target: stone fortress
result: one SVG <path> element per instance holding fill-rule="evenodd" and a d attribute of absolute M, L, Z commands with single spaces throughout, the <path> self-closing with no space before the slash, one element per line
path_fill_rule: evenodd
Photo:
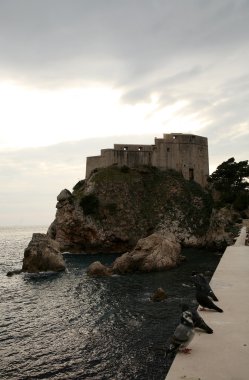
<path fill-rule="evenodd" d="M 86 177 L 88 178 L 94 169 L 103 168 L 114 165 L 119 167 L 126 166 L 130 168 L 134 168 L 142 165 L 153 166 L 162 170 L 169 169 L 173 169 L 181 173 L 186 180 L 193 180 L 198 183 L 203 187 L 206 185 L 209 172 L 208 143 L 207 138 L 191 134 L 172 133 L 170 134 L 163 134 L 163 138 L 155 138 L 155 143 L 151 145 L 121 144 L 114 144 L 114 149 L 101 149 L 101 155 L 97 156 L 87 157 L 86 166 Z"/>

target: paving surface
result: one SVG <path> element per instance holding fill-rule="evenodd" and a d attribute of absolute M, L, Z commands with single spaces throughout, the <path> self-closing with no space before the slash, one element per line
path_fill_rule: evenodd
<path fill-rule="evenodd" d="M 214 292 L 219 299 L 218 306 L 222 308 L 225 312 L 221 313 L 213 311 L 198 311 L 205 321 L 215 332 L 209 335 L 204 332 L 197 331 L 193 340 L 188 348 L 192 348 L 191 354 L 178 353 L 169 372 L 166 377 L 166 380 L 249 380 L 249 246 L 241 245 L 241 240 L 237 239 L 237 245 L 227 247 L 210 283 Z M 245 235 L 244 231 L 242 228 L 243 239 Z"/>

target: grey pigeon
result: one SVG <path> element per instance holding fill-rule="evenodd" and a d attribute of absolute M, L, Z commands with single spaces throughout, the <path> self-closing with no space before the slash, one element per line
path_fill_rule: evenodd
<path fill-rule="evenodd" d="M 195 332 L 194 327 L 192 316 L 192 314 L 190 310 L 186 310 L 182 312 L 180 324 L 175 329 L 174 333 L 170 339 L 170 343 L 169 346 L 166 351 L 166 355 L 171 354 L 175 354 L 179 351 L 181 351 L 185 353 L 188 353 L 192 350 L 188 348 L 187 347 L 192 340 L 194 336 Z"/>
<path fill-rule="evenodd" d="M 216 305 L 207 294 L 203 289 L 202 287 L 197 285 L 196 288 L 196 299 L 200 306 L 201 306 L 205 309 L 209 309 L 217 311 L 221 313 L 223 310 Z"/>
<path fill-rule="evenodd" d="M 205 322 L 202 317 L 201 317 L 196 309 L 191 307 L 186 304 L 183 304 L 182 307 L 182 311 L 189 310 L 190 310 L 192 314 L 192 318 L 193 322 L 195 328 L 198 328 L 205 331 L 206 333 L 211 334 L 213 333 L 213 331 Z"/>
<path fill-rule="evenodd" d="M 209 283 L 205 277 L 202 273 L 192 272 L 192 280 L 194 283 L 196 287 L 201 288 L 201 289 L 203 293 L 205 292 L 207 296 L 211 297 L 213 301 L 218 301 L 218 298 L 217 298 L 209 284 Z"/>

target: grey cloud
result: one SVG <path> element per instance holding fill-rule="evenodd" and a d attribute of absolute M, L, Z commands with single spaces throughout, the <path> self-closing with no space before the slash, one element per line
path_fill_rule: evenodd
<path fill-rule="evenodd" d="M 200 65 L 191 67 L 187 70 L 182 70 L 178 72 L 175 72 L 171 75 L 165 70 L 156 74 L 152 74 L 140 81 L 138 79 L 135 83 L 129 82 L 125 85 L 128 87 L 126 93 L 125 91 L 122 97 L 123 102 L 130 102 L 134 103 L 138 102 L 142 99 L 148 100 L 152 93 L 158 93 L 160 96 L 160 101 L 163 105 L 168 103 L 170 97 L 171 101 L 177 100 L 177 95 L 174 96 L 177 87 L 179 87 L 179 83 L 181 84 L 180 87 L 189 86 L 189 84 L 193 78 L 198 78 L 206 69 Z"/>
<path fill-rule="evenodd" d="M 19 0 L 7 0 L 0 3 L 0 32 L 1 71 L 28 80 L 40 82 L 55 83 L 87 80 L 91 78 L 95 80 L 112 81 L 117 85 L 123 85 L 131 78 L 136 79 L 150 73 L 177 63 L 195 53 L 202 54 L 213 51 L 218 55 L 223 52 L 242 45 L 248 41 L 247 19 L 249 3 L 241 0 L 231 1 L 224 0 L 204 2 L 194 1 L 183 2 L 179 0 L 173 2 L 144 0 L 136 2 L 132 1 L 88 1 L 76 0 L 72 1 L 58 0 L 49 1 Z"/>
<path fill-rule="evenodd" d="M 209 154 L 211 159 L 210 162 L 210 172 L 214 171 L 218 165 L 230 158 L 234 157 L 237 162 L 241 161 L 248 160 L 248 146 L 249 132 L 247 135 L 241 136 L 236 137 L 236 133 L 233 138 L 226 138 L 225 133 L 222 140 L 221 138 L 218 143 L 215 141 L 215 137 L 213 136 L 212 132 L 209 132 Z"/>
<path fill-rule="evenodd" d="M 8 0 L 0 2 L 0 77 L 17 79 L 33 86 L 66 86 L 97 82 L 105 83 L 120 89 L 123 94 L 121 102 L 132 104 L 147 101 L 154 92 L 159 94 L 159 109 L 182 99 L 187 99 L 190 103 L 182 112 L 190 114 L 198 113 L 201 120 L 213 120 L 207 130 L 217 136 L 232 128 L 236 123 L 248 120 L 248 79 L 247 56 L 249 36 L 248 20 L 249 2 L 241 0 L 220 0 L 205 2 L 193 0 L 186 2 L 178 0 L 172 2 L 161 0 L 156 1 L 144 0 L 135 2 L 127 0 L 98 1 L 68 0 L 39 1 L 29 0 Z M 223 104 L 219 102 L 225 98 L 229 99 Z"/>

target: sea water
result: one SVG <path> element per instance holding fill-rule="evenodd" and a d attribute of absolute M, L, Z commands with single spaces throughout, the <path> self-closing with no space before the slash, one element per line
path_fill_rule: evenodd
<path fill-rule="evenodd" d="M 166 358 L 165 351 L 169 339 L 179 321 L 180 315 L 180 306 L 182 302 L 195 303 L 194 290 L 190 277 L 192 270 L 213 273 L 220 259 L 219 255 L 203 250 L 183 250 L 182 254 L 186 256 L 186 261 L 176 268 L 165 272 L 106 277 L 88 277 L 86 273 L 87 268 L 93 261 L 98 260 L 105 264 L 109 264 L 115 259 L 115 255 L 64 254 L 67 270 L 62 273 L 23 274 L 6 277 L 8 271 L 21 268 L 24 250 L 31 238 L 33 232 L 46 232 L 47 227 L 0 227 L 0 234 L 0 363 L 0 380 L 49 379 L 136 380 L 164 380 L 172 362 Z M 162 287 L 168 295 L 167 299 L 161 302 L 151 302 L 150 297 L 158 287 Z"/>

